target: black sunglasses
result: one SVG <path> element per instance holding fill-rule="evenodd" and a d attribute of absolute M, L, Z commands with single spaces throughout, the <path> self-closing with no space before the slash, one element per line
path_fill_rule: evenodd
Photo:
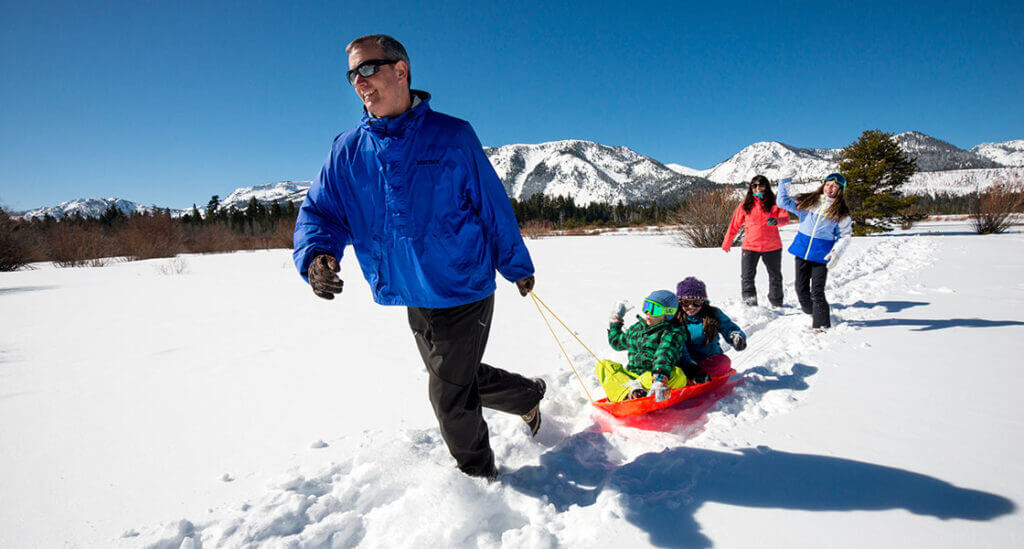
<path fill-rule="evenodd" d="M 768 185 L 764 183 L 753 183 L 749 186 L 752 188 L 768 188 Z"/>
<path fill-rule="evenodd" d="M 354 85 L 355 81 L 357 75 L 367 78 L 372 76 L 378 72 L 380 67 L 386 65 L 394 64 L 398 62 L 398 60 L 374 59 L 376 60 L 367 60 L 360 64 L 355 68 L 347 71 L 347 79 L 350 85 Z"/>

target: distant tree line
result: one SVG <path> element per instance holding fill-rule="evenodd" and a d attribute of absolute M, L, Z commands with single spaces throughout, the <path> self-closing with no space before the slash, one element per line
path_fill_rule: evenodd
<path fill-rule="evenodd" d="M 661 204 L 655 201 L 648 204 L 625 205 L 621 200 L 614 205 L 604 202 L 592 202 L 585 206 L 577 205 L 572 197 L 561 196 L 551 197 L 541 194 L 535 194 L 523 201 L 510 198 L 513 210 L 521 227 L 538 222 L 549 225 L 554 230 L 588 227 L 618 227 L 636 225 L 657 225 L 670 222 L 671 214 L 679 207 L 679 203 Z"/>
<path fill-rule="evenodd" d="M 49 261 L 59 266 L 100 266 L 114 258 L 122 260 L 135 260 L 174 256 L 180 253 L 212 253 L 252 249 L 291 248 L 297 208 L 294 203 L 263 205 L 252 199 L 244 210 L 220 207 L 218 196 L 213 196 L 202 214 L 194 204 L 191 211 L 179 217 L 174 217 L 169 210 L 158 209 L 150 212 L 126 214 L 114 206 L 109 206 L 99 217 L 86 218 L 76 213 L 58 219 L 48 215 L 27 220 L 13 219 L 5 212 L 0 213 L 0 270 L 13 270 L 30 262 Z"/>

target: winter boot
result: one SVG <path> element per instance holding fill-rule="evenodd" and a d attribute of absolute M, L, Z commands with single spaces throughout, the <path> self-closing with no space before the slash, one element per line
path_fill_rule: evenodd
<path fill-rule="evenodd" d="M 531 431 L 531 436 L 536 436 L 541 423 L 541 415 L 538 402 L 536 406 L 527 413 L 522 415 L 521 417 L 527 424 Z M 546 383 L 540 378 L 535 378 L 534 381 L 538 387 L 542 400 L 546 391 Z"/>

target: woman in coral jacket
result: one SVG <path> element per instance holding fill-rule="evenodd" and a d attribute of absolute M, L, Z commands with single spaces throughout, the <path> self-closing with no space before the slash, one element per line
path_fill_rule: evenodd
<path fill-rule="evenodd" d="M 745 229 L 742 244 L 741 281 L 741 296 L 746 305 L 757 305 L 757 296 L 755 284 L 756 268 L 759 260 L 763 261 L 769 276 L 769 286 L 768 299 L 772 306 L 779 307 L 783 305 L 783 290 L 781 266 L 782 244 L 778 228 L 789 223 L 789 216 L 787 212 L 776 205 L 776 199 L 767 178 L 762 175 L 756 175 L 751 181 L 743 203 L 736 208 L 722 244 L 722 250 L 729 252 L 736 235 L 741 226 Z"/>

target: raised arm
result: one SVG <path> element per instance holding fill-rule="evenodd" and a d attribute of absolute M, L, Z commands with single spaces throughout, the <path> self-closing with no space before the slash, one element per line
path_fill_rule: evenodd
<path fill-rule="evenodd" d="M 790 195 L 789 189 L 789 185 L 792 181 L 792 178 L 784 178 L 779 180 L 778 189 L 777 205 L 786 210 L 793 213 L 797 213 L 798 211 L 797 204 Z"/>

